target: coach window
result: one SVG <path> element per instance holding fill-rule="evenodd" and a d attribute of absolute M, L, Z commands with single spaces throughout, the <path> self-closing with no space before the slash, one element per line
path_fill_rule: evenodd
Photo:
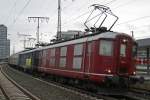
<path fill-rule="evenodd" d="M 42 58 L 43 54 L 41 50 L 40 52 L 39 57 L 39 65 L 43 64 L 42 63 Z"/>
<path fill-rule="evenodd" d="M 82 59 L 83 48 L 83 44 L 75 44 L 74 47 L 74 52 L 73 65 L 73 69 L 81 69 Z"/>
<path fill-rule="evenodd" d="M 63 56 L 66 56 L 67 51 L 67 47 L 61 47 L 61 54 L 59 55 Z"/>
<path fill-rule="evenodd" d="M 67 51 L 67 47 L 61 47 L 60 50 L 60 61 L 59 66 L 61 67 L 65 67 L 66 65 L 66 59 Z"/>
<path fill-rule="evenodd" d="M 53 58 L 55 55 L 55 48 L 52 48 L 50 54 Z"/>
<path fill-rule="evenodd" d="M 52 48 L 50 51 L 50 65 L 54 66 L 55 64 L 55 48 Z"/>
<path fill-rule="evenodd" d="M 46 50 L 43 50 L 43 56 L 45 59 L 46 55 Z"/>
<path fill-rule="evenodd" d="M 92 50 L 91 51 L 92 47 L 92 43 L 90 41 L 88 44 L 88 54 L 90 54 Z"/>
<path fill-rule="evenodd" d="M 81 55 L 82 55 L 83 45 L 84 44 L 76 44 L 74 47 L 74 56 Z"/>
<path fill-rule="evenodd" d="M 121 44 L 120 49 L 120 56 L 125 57 L 126 55 L 126 45 L 125 44 Z"/>
<path fill-rule="evenodd" d="M 111 41 L 102 40 L 101 39 L 100 44 L 99 48 L 100 46 L 99 53 L 100 55 L 107 56 L 112 56 L 113 52 L 113 42 Z"/>
<path fill-rule="evenodd" d="M 47 50 L 44 50 L 43 53 L 43 60 L 44 58 L 43 63 L 45 66 L 46 64 L 46 62 Z"/>

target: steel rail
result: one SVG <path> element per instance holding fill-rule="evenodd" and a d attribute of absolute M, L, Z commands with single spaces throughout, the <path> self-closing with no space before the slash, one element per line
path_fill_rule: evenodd
<path fill-rule="evenodd" d="M 91 93 L 93 92 L 86 91 L 82 89 L 68 85 L 67 85 L 60 83 L 50 80 L 46 79 L 48 78 L 43 78 L 39 76 L 33 76 L 26 73 L 28 75 L 33 79 L 43 83 L 47 85 L 53 86 L 64 90 L 64 91 L 68 91 L 75 94 L 86 97 L 90 98 L 92 100 L 119 100 L 113 97 L 103 95 L 99 94 Z M 18 70 L 16 70 L 12 68 L 9 70 L 14 70 L 12 71 L 18 73 Z"/>
<path fill-rule="evenodd" d="M 150 99 L 148 99 L 144 97 L 145 95 L 140 94 L 139 96 L 139 93 L 129 90 L 125 93 L 123 94 L 113 95 L 113 92 L 111 96 L 111 92 L 110 95 L 108 94 L 105 95 L 105 94 L 98 93 L 98 94 L 87 91 L 74 87 L 62 84 L 54 81 L 48 80 L 46 78 L 42 78 L 37 76 L 36 77 L 29 75 L 30 76 L 34 79 L 42 82 L 48 85 L 53 85 L 53 86 L 61 88 L 67 91 L 74 92 L 77 94 L 79 94 L 83 96 L 87 96 L 89 97 L 96 98 L 96 100 L 102 100 L 100 99 L 105 100 L 119 100 L 123 98 L 125 98 L 122 100 L 150 100 Z M 10 69 L 12 70 L 17 72 L 18 71 L 14 69 Z M 142 92 L 143 91 L 139 92 L 142 93 Z"/>
<path fill-rule="evenodd" d="M 1 67 L 0 70 L 3 75 L 14 85 L 27 96 L 31 99 L 34 100 L 40 100 L 40 99 L 27 90 L 17 83 L 3 71 L 3 67 Z M 2 89 L 2 91 L 8 100 L 11 100 L 4 89 L 1 87 Z"/>

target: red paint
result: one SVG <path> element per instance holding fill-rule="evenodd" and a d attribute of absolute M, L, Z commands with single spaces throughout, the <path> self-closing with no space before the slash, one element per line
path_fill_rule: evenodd
<path fill-rule="evenodd" d="M 82 55 L 79 56 L 82 57 L 82 66 L 80 70 L 73 69 L 74 45 L 75 44 L 67 45 L 66 65 L 64 68 L 60 67 L 59 68 L 60 54 L 60 47 L 55 48 L 55 59 L 56 59 L 55 63 L 55 67 L 47 64 L 45 67 L 45 65 L 41 65 L 39 69 L 41 71 L 43 71 L 47 73 L 55 74 L 67 77 L 83 79 L 87 76 L 85 73 L 81 73 L 71 72 L 70 71 L 87 72 L 90 73 L 103 74 L 110 75 L 108 74 L 118 75 L 127 76 L 132 75 L 135 70 L 135 61 L 133 57 L 132 56 L 132 47 L 134 43 L 134 42 L 131 37 L 124 35 L 119 35 L 115 38 L 117 39 L 109 39 L 105 38 L 105 40 L 112 41 L 113 41 L 113 55 L 111 56 L 103 56 L 99 54 L 99 50 L 100 48 L 99 46 L 100 40 L 104 40 L 103 39 L 93 40 L 95 41 L 87 42 L 83 43 L 83 50 Z M 126 44 L 126 57 L 120 57 L 120 44 L 123 44 L 123 39 L 127 39 L 128 41 Z M 105 76 L 95 75 L 87 75 L 89 76 L 89 80 L 97 82 L 101 82 L 104 80 Z M 91 44 L 91 51 L 92 52 L 88 53 L 88 46 L 90 42 Z M 45 69 L 46 68 L 52 68 L 61 69 L 59 70 Z M 120 71 L 118 70 L 122 70 L 120 68 L 126 69 L 127 70 L 126 72 Z M 50 56 L 46 56 L 48 57 L 47 59 L 50 59 Z M 62 71 L 60 70 L 68 70 L 68 71 Z M 50 49 L 48 54 L 50 55 Z M 44 58 L 42 59 L 46 59 L 47 58 Z M 49 67 L 46 67 L 47 66 Z"/>

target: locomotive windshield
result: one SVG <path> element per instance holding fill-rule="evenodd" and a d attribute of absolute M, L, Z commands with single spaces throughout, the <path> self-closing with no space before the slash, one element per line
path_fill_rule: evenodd
<path fill-rule="evenodd" d="M 107 56 L 112 56 L 113 54 L 113 42 L 112 41 L 100 40 L 100 44 L 99 48 L 100 46 L 99 53 L 100 55 Z"/>
<path fill-rule="evenodd" d="M 120 55 L 121 57 L 125 57 L 126 55 L 126 45 L 125 44 L 121 44 L 120 51 Z"/>

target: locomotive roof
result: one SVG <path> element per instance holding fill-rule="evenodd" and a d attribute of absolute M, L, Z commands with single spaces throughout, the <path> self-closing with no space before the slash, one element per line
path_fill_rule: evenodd
<path fill-rule="evenodd" d="M 38 51 L 50 48 L 59 47 L 60 47 L 72 44 L 76 44 L 85 42 L 90 41 L 96 40 L 100 38 L 104 38 L 108 39 L 106 38 L 111 39 L 115 39 L 117 35 L 123 35 L 130 36 L 124 33 L 112 32 L 105 32 L 103 33 L 92 35 L 87 36 L 80 38 L 75 39 L 62 42 L 49 45 L 50 46 L 42 47 L 35 49 L 27 51 L 21 52 L 18 54 L 29 53 L 34 51 Z"/>

